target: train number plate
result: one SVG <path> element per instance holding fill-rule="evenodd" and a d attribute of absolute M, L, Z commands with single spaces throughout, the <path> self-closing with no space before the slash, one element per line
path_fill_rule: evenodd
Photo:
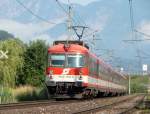
<path fill-rule="evenodd" d="M 66 75 L 62 75 L 58 77 L 62 78 L 74 78 L 74 76 Z"/>

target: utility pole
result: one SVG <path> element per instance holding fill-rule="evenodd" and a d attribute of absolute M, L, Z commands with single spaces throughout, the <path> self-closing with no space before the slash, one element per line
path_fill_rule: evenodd
<path fill-rule="evenodd" d="M 128 93 L 130 96 L 131 92 L 131 77 L 130 73 L 131 75 L 130 70 L 130 64 L 128 67 L 128 73 L 129 71 L 128 76 Z"/>
<path fill-rule="evenodd" d="M 129 73 L 128 77 L 129 75 L 129 86 L 128 90 L 130 91 L 128 91 L 130 96 L 131 92 L 131 77 Z"/>
<path fill-rule="evenodd" d="M 68 37 L 67 41 L 71 39 L 71 35 L 72 23 L 72 8 L 70 2 L 70 0 L 68 0 L 69 7 L 68 12 L 69 12 L 68 15 L 68 24 L 67 22 L 68 26 Z"/>
<path fill-rule="evenodd" d="M 93 52 L 97 50 L 96 47 L 96 41 L 103 40 L 99 38 L 98 37 L 97 39 L 95 34 L 93 34 L 91 43 L 93 46 L 92 52 Z"/>

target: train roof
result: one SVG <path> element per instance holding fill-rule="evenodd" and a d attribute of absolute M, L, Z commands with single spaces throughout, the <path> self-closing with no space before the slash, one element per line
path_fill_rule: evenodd
<path fill-rule="evenodd" d="M 61 40 L 59 41 L 55 41 L 54 40 L 53 45 L 64 44 L 76 44 L 84 47 L 88 49 L 89 49 L 89 46 L 85 43 L 83 41 L 71 40 L 66 41 L 68 40 Z"/>
<path fill-rule="evenodd" d="M 86 44 L 82 41 L 56 41 L 53 43 L 53 47 L 52 45 L 48 50 L 48 52 L 56 53 L 57 52 L 66 52 L 66 48 L 67 50 L 67 52 L 75 52 L 84 53 L 89 52 L 89 48 L 87 44 Z"/>

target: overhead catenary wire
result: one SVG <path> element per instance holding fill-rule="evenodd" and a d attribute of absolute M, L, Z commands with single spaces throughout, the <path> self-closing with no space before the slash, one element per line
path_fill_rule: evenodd
<path fill-rule="evenodd" d="M 72 17 L 73 21 L 76 21 L 76 24 L 81 25 L 82 25 L 82 23 L 79 18 L 76 18 L 77 13 L 76 15 L 75 12 L 75 10 L 73 9 L 73 4 L 71 8 L 72 8 L 71 10 L 73 14 L 75 14 L 73 19 Z M 60 8 L 61 6 L 67 15 L 67 12 L 63 6 L 62 6 L 60 2 L 59 1 Z M 68 3 L 70 3 L 71 4 L 69 0 Z M 75 18 L 75 19 L 74 20 L 74 18 Z"/>
<path fill-rule="evenodd" d="M 97 31 L 97 32 L 99 31 L 94 29 L 90 27 L 86 24 L 86 23 L 81 17 L 79 14 L 79 13 L 76 14 L 80 22 L 83 23 L 84 26 L 88 26 L 89 27 L 87 28 L 93 31 Z M 77 12 L 76 10 L 75 12 Z"/>
<path fill-rule="evenodd" d="M 83 23 L 84 26 L 88 26 L 87 25 L 85 22 L 78 13 L 76 14 L 80 22 Z"/>
<path fill-rule="evenodd" d="M 59 0 L 55 0 L 60 8 L 68 15 L 69 15 L 67 10 L 63 7 Z M 82 23 L 83 22 L 84 24 L 84 25 L 88 25 L 81 19 L 81 17 L 77 14 L 80 19 L 80 21 L 82 21 L 82 22 L 81 22 L 78 21 L 78 22 L 74 19 L 72 17 L 72 21 L 77 25 L 79 24 L 77 23 Z M 99 31 L 98 30 L 94 30 L 94 29 L 88 26 L 88 30 L 89 29 L 93 31 L 95 32 L 90 33 L 89 32 L 90 36 L 94 33 Z M 87 36 L 89 36 L 88 34 Z"/>
<path fill-rule="evenodd" d="M 38 19 L 47 23 L 56 25 L 57 24 L 59 23 L 52 22 L 36 14 L 29 8 L 23 4 L 20 0 L 16 0 L 17 3 L 19 4 L 32 15 Z M 57 3 L 62 10 L 68 15 L 69 15 L 67 11 L 61 4 L 59 1 L 60 0 L 56 0 Z M 90 33 L 87 35 L 85 36 L 90 36 L 97 32 L 98 30 L 93 31 L 95 32 Z M 81 18 L 78 14 L 78 16 L 83 23 L 86 25 L 84 21 L 82 20 L 81 19 Z M 76 24 L 77 24 L 76 19 L 75 21 L 72 17 L 73 22 Z M 88 27 L 89 29 L 94 30 L 94 29 Z"/>
<path fill-rule="evenodd" d="M 142 55 L 146 57 L 149 57 L 150 55 L 150 54 L 142 50 L 141 51 Z"/>
<path fill-rule="evenodd" d="M 96 30 L 94 31 L 84 35 L 84 37 L 92 36 L 94 34 L 98 32 L 98 30 Z"/>
<path fill-rule="evenodd" d="M 68 15 L 69 15 L 67 11 L 62 5 L 59 0 L 55 0 L 60 8 Z M 78 14 L 77 14 L 80 19 L 79 20 L 83 22 L 81 23 L 84 23 L 86 25 L 85 23 Z M 73 22 L 77 24 L 75 19 L 72 18 Z M 79 23 L 80 23 L 80 22 L 79 21 Z"/>
<path fill-rule="evenodd" d="M 149 37 L 150 38 L 150 35 L 137 30 L 133 30 L 136 32 L 146 37 Z M 150 39 L 144 39 L 145 40 L 150 40 Z"/>
<path fill-rule="evenodd" d="M 141 57 L 141 51 L 140 51 L 140 48 L 138 42 L 143 40 L 140 39 L 138 39 L 135 31 L 135 26 L 134 25 L 135 25 L 135 22 L 134 22 L 134 14 L 133 13 L 134 11 L 133 11 L 133 3 L 132 3 L 132 0 L 129 0 L 129 9 L 130 9 L 130 24 L 131 24 L 131 34 L 132 34 L 132 37 L 131 38 L 132 40 L 128 40 L 128 41 L 135 42 L 135 45 L 136 45 L 136 53 L 138 57 L 138 60 L 139 62 L 138 63 L 140 67 L 142 65 L 142 57 Z M 127 40 L 126 41 L 127 41 Z"/>
<path fill-rule="evenodd" d="M 18 3 L 25 9 L 32 15 L 38 19 L 47 23 L 52 24 L 56 24 L 58 23 L 52 22 L 36 14 L 31 10 L 27 7 L 21 2 L 18 0 L 15 1 Z"/>
<path fill-rule="evenodd" d="M 70 14 L 62 5 L 59 0 L 55 0 L 58 5 L 63 11 L 64 13 L 68 15 L 68 17 L 70 17 L 70 19 L 74 22 L 74 24 L 78 25 L 78 23 L 82 25 L 81 23 L 82 23 L 86 25 L 84 21 L 83 21 L 79 15 L 78 16 L 80 19 L 79 20 L 75 18 L 75 19 L 71 17 L 70 16 Z M 82 35 L 84 37 L 88 37 L 93 35 L 97 32 L 99 31 L 97 30 L 95 30 L 90 27 L 86 26 L 85 27 L 87 28 L 93 31 L 94 32 L 89 32 L 91 33 L 87 32 L 86 36 Z M 74 11 L 72 7 L 71 6 L 71 11 Z M 69 12 L 70 10 L 70 5 L 69 7 Z M 67 2 L 70 4 L 70 1 Z M 76 21 L 77 20 L 79 21 Z M 73 26 L 72 25 L 72 27 L 73 27 Z M 75 33 L 76 33 L 76 32 L 75 31 Z"/>
<path fill-rule="evenodd" d="M 59 7 L 68 15 L 68 14 L 67 10 L 63 7 L 59 1 L 60 0 L 55 0 Z"/>
<path fill-rule="evenodd" d="M 130 21 L 131 25 L 132 37 L 132 41 L 135 37 L 134 30 L 134 18 L 133 11 L 132 0 L 129 0 L 130 13 Z"/>
<path fill-rule="evenodd" d="M 135 29 L 134 28 L 134 32 L 138 33 L 143 36 L 144 36 L 149 38 L 139 39 L 127 40 L 122 40 L 126 42 L 131 42 L 135 41 L 136 42 L 145 41 L 149 41 L 150 39 L 150 35 L 142 32 Z"/>
<path fill-rule="evenodd" d="M 76 10 L 73 10 L 74 14 L 75 12 L 75 17 L 79 17 L 77 18 L 76 18 L 81 25 L 87 26 L 87 25 L 84 20 L 83 20 L 79 14 Z M 89 28 L 90 28 L 90 27 L 89 26 Z"/>
<path fill-rule="evenodd" d="M 67 14 L 65 15 L 69 15 L 68 11 L 62 6 L 59 0 L 55 0 L 58 5 L 63 11 L 65 13 Z M 71 18 L 74 23 L 77 24 L 76 20 L 75 20 L 72 18 Z"/>

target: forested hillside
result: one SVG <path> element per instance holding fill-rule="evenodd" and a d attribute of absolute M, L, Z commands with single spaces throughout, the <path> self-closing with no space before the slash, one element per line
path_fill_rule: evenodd
<path fill-rule="evenodd" d="M 14 38 L 14 36 L 6 31 L 0 30 L 0 40 L 4 40 L 12 38 Z"/>

